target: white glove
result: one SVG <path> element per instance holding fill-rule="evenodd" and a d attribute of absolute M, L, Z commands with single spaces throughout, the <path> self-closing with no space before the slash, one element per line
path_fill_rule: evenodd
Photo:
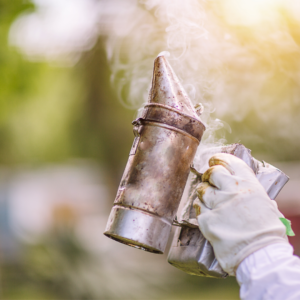
<path fill-rule="evenodd" d="M 244 162 L 240 159 L 230 154 L 221 153 L 213 156 L 208 163 L 210 167 L 202 176 L 202 183 L 197 186 L 197 193 L 201 202 L 197 199 L 194 204 L 200 229 L 204 236 L 212 245 L 217 259 L 224 270 L 230 275 L 234 275 L 239 264 L 248 256 L 252 253 L 268 245 L 276 243 L 288 243 L 286 233 L 286 228 L 278 217 L 284 217 L 278 210 L 276 202 L 270 199 L 262 186 L 257 179 L 252 169 Z"/>

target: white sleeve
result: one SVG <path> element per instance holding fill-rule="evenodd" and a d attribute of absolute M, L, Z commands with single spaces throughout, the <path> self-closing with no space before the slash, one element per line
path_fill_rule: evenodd
<path fill-rule="evenodd" d="M 300 299 L 300 261 L 299 257 L 293 255 L 293 249 L 291 245 L 287 244 L 272 244 L 255 252 L 246 258 L 239 266 L 236 273 L 236 277 L 240 287 L 240 298 L 243 300 L 283 300 L 281 299 L 289 300 Z"/>

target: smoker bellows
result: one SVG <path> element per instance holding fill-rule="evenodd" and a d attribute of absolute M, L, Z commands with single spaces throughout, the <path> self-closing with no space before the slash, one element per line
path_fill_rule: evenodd
<path fill-rule="evenodd" d="M 177 268 L 191 275 L 206 276 L 218 278 L 224 278 L 228 275 L 221 267 L 215 257 L 213 249 L 211 245 L 204 237 L 199 229 L 195 211 L 193 207 L 193 201 L 197 198 L 196 189 L 197 185 L 201 182 L 201 178 L 200 173 L 194 173 L 189 189 L 189 195 L 186 199 L 182 199 L 182 205 L 177 214 L 177 228 L 174 235 L 172 245 L 169 252 L 168 258 L 168 262 Z M 218 153 L 228 153 L 236 156 L 243 160 L 254 172 L 257 178 L 271 199 L 275 199 L 279 192 L 287 182 L 289 178 L 281 171 L 268 163 L 258 161 L 251 156 L 250 150 L 240 144 L 232 144 L 232 145 L 210 148 L 202 152 L 200 164 L 198 167 L 199 172 L 204 173 L 208 168 L 208 162 L 210 157 Z"/>
<path fill-rule="evenodd" d="M 137 248 L 156 253 L 163 253 L 165 249 L 171 230 L 173 220 L 177 211 L 195 154 L 205 128 L 192 104 L 167 60 L 162 55 L 155 60 L 152 84 L 148 102 L 145 106 L 142 116 L 133 122 L 133 129 L 135 137 L 128 160 L 104 234 L 115 240 Z"/>

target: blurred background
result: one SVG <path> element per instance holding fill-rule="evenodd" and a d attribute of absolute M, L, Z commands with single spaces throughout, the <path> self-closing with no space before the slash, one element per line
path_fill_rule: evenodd
<path fill-rule="evenodd" d="M 188 275 L 167 264 L 166 255 L 153 255 L 115 242 L 102 235 L 126 163 L 133 138 L 131 122 L 147 98 L 151 81 L 153 61 L 160 52 L 164 51 L 194 104 L 201 102 L 204 106 L 203 120 L 208 124 L 202 145 L 206 147 L 229 143 L 239 142 L 251 149 L 254 157 L 269 162 L 283 170 L 291 178 L 278 197 L 279 208 L 292 222 L 296 236 L 291 239 L 296 254 L 300 255 L 300 132 L 300 5 L 298 0 L 185 0 L 97 0 L 0 0 L 0 7 L 0 269 L 0 299 L 174 299 L 238 299 L 238 286 L 233 277 L 223 280 L 209 279 Z"/>

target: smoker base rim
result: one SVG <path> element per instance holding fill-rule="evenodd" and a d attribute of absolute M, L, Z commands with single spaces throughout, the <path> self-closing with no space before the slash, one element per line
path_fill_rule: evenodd
<path fill-rule="evenodd" d="M 105 233 L 104 231 L 104 235 L 113 240 L 121 243 L 134 248 L 148 252 L 150 252 L 156 254 L 163 254 L 163 252 L 159 251 L 156 249 L 150 247 L 143 244 L 137 243 L 136 241 L 129 239 L 123 238 L 119 236 L 111 234 Z"/>
<path fill-rule="evenodd" d="M 104 234 L 106 236 L 114 240 L 132 247 L 149 252 L 157 254 L 163 254 L 166 247 L 171 230 L 172 225 L 161 218 L 157 216 L 148 214 L 141 210 L 118 205 L 115 205 L 111 211 Z"/>

